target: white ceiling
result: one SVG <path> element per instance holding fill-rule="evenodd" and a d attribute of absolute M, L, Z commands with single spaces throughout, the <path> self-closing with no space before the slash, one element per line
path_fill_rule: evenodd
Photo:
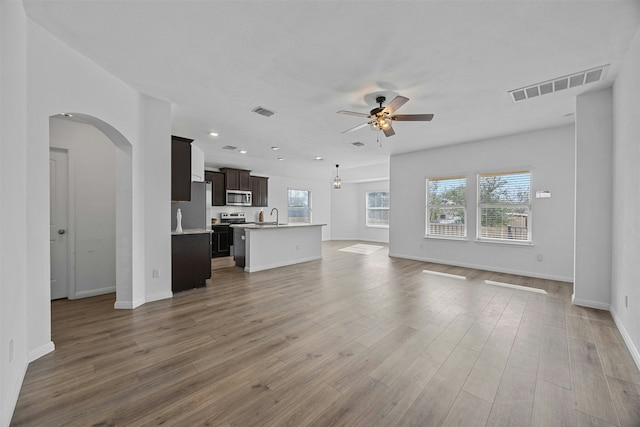
<path fill-rule="evenodd" d="M 389 155 L 535 129 L 572 123 L 576 94 L 611 84 L 639 25 L 640 7 L 639 1 L 388 1 L 122 1 L 24 0 L 27 16 L 116 76 L 146 94 L 172 102 L 173 134 L 195 139 L 197 145 L 204 150 L 207 166 L 230 166 L 247 168 L 261 174 L 331 179 L 337 162 L 346 181 L 349 169 L 388 163 Z M 402 114 L 435 113 L 433 122 L 394 122 L 395 136 L 388 138 L 367 128 L 345 134 L 341 132 L 365 121 L 359 117 L 335 114 L 339 109 L 367 112 L 374 107 L 376 94 L 386 95 L 388 101 L 398 94 L 411 98 L 398 112 Z M 605 81 L 513 103 L 507 91 L 605 64 L 611 64 Z M 258 105 L 278 112 L 269 119 L 251 112 Z M 247 155 L 220 149 L 226 144 L 247 150 Z M 366 146 L 358 148 L 350 143 L 361 141 Z M 221 134 L 216 138 L 208 136 L 209 130 Z M 312 160 L 316 154 L 326 159 L 322 162 Z"/>

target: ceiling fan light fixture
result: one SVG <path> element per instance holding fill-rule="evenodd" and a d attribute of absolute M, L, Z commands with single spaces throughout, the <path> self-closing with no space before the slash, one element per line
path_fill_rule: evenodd
<path fill-rule="evenodd" d="M 367 117 L 369 121 L 342 132 L 343 133 L 351 132 L 368 126 L 371 130 L 378 131 L 382 131 L 387 138 L 396 134 L 392 126 L 392 121 L 432 121 L 434 114 L 395 114 L 396 110 L 403 106 L 410 99 L 405 97 L 398 95 L 385 107 L 382 106 L 386 99 L 384 96 L 379 96 L 375 99 L 379 106 L 372 109 L 368 114 L 343 110 L 339 110 L 337 113 L 342 114 L 353 115 L 363 117 Z"/>
<path fill-rule="evenodd" d="M 336 189 L 341 189 L 341 180 L 338 172 L 339 166 L 340 165 L 336 164 L 336 175 L 334 179 L 333 180 L 333 188 Z"/>

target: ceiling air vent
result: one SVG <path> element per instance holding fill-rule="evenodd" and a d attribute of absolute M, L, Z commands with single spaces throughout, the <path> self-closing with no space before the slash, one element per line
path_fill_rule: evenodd
<path fill-rule="evenodd" d="M 508 92 L 514 102 L 516 102 L 551 93 L 603 80 L 606 76 L 606 74 L 609 64 L 603 66 L 560 77 L 528 86 L 513 90 Z"/>
<path fill-rule="evenodd" d="M 265 108 L 259 106 L 259 107 L 254 108 L 252 111 L 263 116 L 268 117 L 269 117 L 275 114 L 275 112 Z"/>
<path fill-rule="evenodd" d="M 227 150 L 236 150 L 238 147 L 230 145 L 225 145 L 227 146 L 223 146 L 222 149 Z"/>

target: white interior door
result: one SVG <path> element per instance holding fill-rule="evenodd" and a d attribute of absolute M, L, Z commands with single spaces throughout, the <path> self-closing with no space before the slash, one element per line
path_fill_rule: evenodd
<path fill-rule="evenodd" d="M 50 153 L 50 239 L 51 273 L 51 299 L 68 298 L 68 247 L 69 243 L 68 226 L 68 151 L 51 148 Z"/>

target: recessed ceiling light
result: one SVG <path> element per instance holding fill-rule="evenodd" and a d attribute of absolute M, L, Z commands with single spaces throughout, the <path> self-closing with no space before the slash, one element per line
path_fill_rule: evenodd
<path fill-rule="evenodd" d="M 239 152 L 242 154 L 246 154 L 248 152 L 245 150 L 240 150 Z"/>
<path fill-rule="evenodd" d="M 314 159 L 314 160 L 319 161 L 323 161 L 324 159 L 320 156 L 316 156 Z"/>
<path fill-rule="evenodd" d="M 209 131 L 209 135 L 213 137 L 216 137 L 220 135 L 216 132 L 212 132 L 214 131 L 210 132 Z"/>
<path fill-rule="evenodd" d="M 279 147 L 275 146 L 273 146 L 270 148 L 274 151 L 280 150 L 279 149 Z"/>

